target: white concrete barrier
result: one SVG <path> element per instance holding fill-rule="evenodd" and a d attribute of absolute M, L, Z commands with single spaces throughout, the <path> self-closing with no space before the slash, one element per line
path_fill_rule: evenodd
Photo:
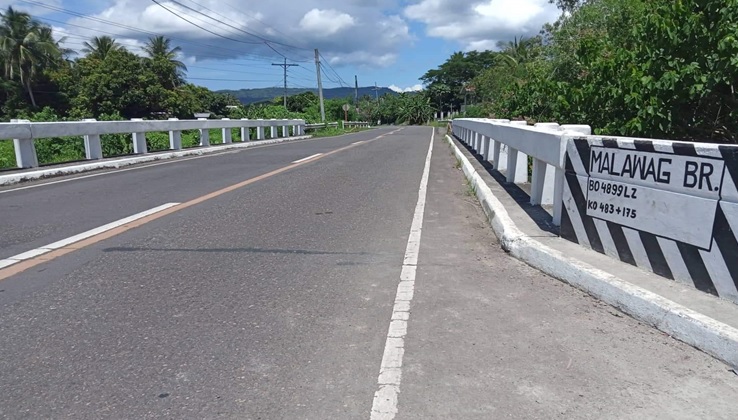
<path fill-rule="evenodd" d="M 206 147 L 210 145 L 209 129 L 222 129 L 223 144 L 232 143 L 231 129 L 240 127 L 243 141 L 250 141 L 249 128 L 257 128 L 259 140 L 264 139 L 264 128 L 270 127 L 271 138 L 276 138 L 277 127 L 283 127 L 283 136 L 286 127 L 295 127 L 295 136 L 303 134 L 305 124 L 305 120 L 231 120 L 226 118 L 221 120 L 210 120 L 206 119 L 188 120 L 169 119 L 165 121 L 136 119 L 128 121 L 107 121 L 85 120 L 77 122 L 32 122 L 25 120 L 13 120 L 9 123 L 0 123 L 0 140 L 13 140 L 18 168 L 31 168 L 39 166 L 35 146 L 35 140 L 53 137 L 80 136 L 84 137 L 86 159 L 94 160 L 103 158 L 100 142 L 100 136 L 106 134 L 131 134 L 134 154 L 147 154 L 146 133 L 153 132 L 168 132 L 170 137 L 170 150 L 181 150 L 181 130 L 200 130 L 200 146 Z"/>
<path fill-rule="evenodd" d="M 505 173 L 508 182 L 517 183 L 527 183 L 529 179 L 528 168 L 528 157 L 532 157 L 531 190 L 531 205 L 554 205 L 553 223 L 559 225 L 561 220 L 561 199 L 563 191 L 564 169 L 563 153 L 565 146 L 564 134 L 587 131 L 588 126 L 562 127 L 555 123 L 540 123 L 530 127 L 525 121 L 511 121 L 503 119 L 471 119 L 464 118 L 452 120 L 452 131 L 459 139 L 481 155 L 484 160 L 492 163 L 494 169 Z"/>
<path fill-rule="evenodd" d="M 561 226 L 561 236 L 582 246 L 728 300 L 738 303 L 738 146 L 661 140 L 593 136 L 590 126 L 541 123 L 531 126 L 524 122 L 482 119 L 455 119 L 452 126 L 453 134 L 487 161 L 493 148 L 493 168 L 506 172 L 507 182 L 527 182 L 529 155 L 532 159 L 530 203 L 534 205 L 553 204 L 553 223 Z"/>

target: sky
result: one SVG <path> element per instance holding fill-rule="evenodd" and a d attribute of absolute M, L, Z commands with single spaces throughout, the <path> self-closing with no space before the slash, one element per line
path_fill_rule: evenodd
<path fill-rule="evenodd" d="M 83 48 L 83 42 L 94 36 L 110 35 L 132 52 L 142 54 L 141 47 L 150 36 L 165 35 L 182 48 L 180 59 L 188 66 L 188 81 L 214 90 L 271 87 L 282 87 L 284 70 L 273 63 L 297 64 L 288 68 L 288 87 L 316 87 L 315 48 L 320 52 L 324 87 L 354 86 L 355 75 L 360 86 L 378 85 L 400 91 L 422 89 L 420 78 L 425 72 L 440 65 L 455 51 L 494 50 L 498 41 L 508 41 L 515 37 L 536 35 L 544 23 L 554 21 L 560 13 L 546 0 L 53 0 L 0 1 L 0 8 L 12 7 L 29 13 L 52 27 L 57 39 L 63 39 L 66 47 L 78 50 Z"/>

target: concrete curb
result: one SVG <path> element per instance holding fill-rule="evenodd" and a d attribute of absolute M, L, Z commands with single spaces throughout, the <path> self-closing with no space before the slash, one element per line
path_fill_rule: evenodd
<path fill-rule="evenodd" d="M 502 248 L 516 258 L 549 275 L 565 282 L 621 310 L 629 315 L 713 356 L 738 369 L 738 329 L 715 320 L 644 289 L 626 282 L 610 274 L 570 257 L 531 238 L 519 230 L 503 205 L 495 196 L 476 170 L 449 135 L 445 135 L 446 140 L 451 146 L 457 159 L 461 161 L 464 173 L 471 183 L 493 229 L 501 244 Z"/>
<path fill-rule="evenodd" d="M 119 159 L 87 162 L 76 165 L 41 169 L 29 172 L 13 173 L 5 175 L 0 175 L 0 186 L 7 186 L 23 182 L 58 176 L 70 175 L 102 169 L 116 169 L 132 165 L 182 157 L 212 154 L 224 151 L 299 140 L 303 140 L 313 138 L 309 136 L 304 136 L 281 138 L 256 141 L 234 143 L 223 145 L 200 148 L 195 148 L 174 152 L 159 153 L 128 157 Z"/>

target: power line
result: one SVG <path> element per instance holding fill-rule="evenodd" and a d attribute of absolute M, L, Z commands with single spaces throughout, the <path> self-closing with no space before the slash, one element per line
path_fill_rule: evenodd
<path fill-rule="evenodd" d="M 151 0 L 153 2 L 177 17 L 191 24 L 196 27 L 209 33 L 224 39 L 230 40 L 236 42 L 254 45 L 255 44 L 262 44 L 260 43 L 240 40 L 222 35 L 205 28 L 191 21 L 174 11 L 160 3 L 158 0 Z M 177 4 L 181 4 L 175 1 L 169 0 Z"/>
<path fill-rule="evenodd" d="M 74 11 L 68 10 L 26 0 L 19 0 L 27 3 L 39 5 L 48 9 L 104 24 L 119 27 L 134 32 L 146 34 L 152 36 L 159 36 L 160 34 L 102 19 L 84 15 Z M 205 47 L 209 49 L 218 49 L 224 51 L 232 52 L 244 59 L 243 56 L 263 57 L 260 59 L 248 58 L 255 61 L 262 61 L 272 57 L 258 55 L 253 53 L 245 53 L 241 51 L 218 46 L 200 43 L 180 38 L 167 36 L 169 39 L 177 41 L 182 44 L 187 44 L 201 47 Z M 93 30 L 88 27 L 43 17 L 37 19 L 46 22 L 51 22 L 79 28 L 87 30 Z M 120 37 L 124 37 L 131 36 L 111 32 L 98 29 L 94 29 L 94 32 Z M 218 55 L 209 52 L 209 55 L 216 57 L 234 58 L 230 56 Z"/>
<path fill-rule="evenodd" d="M 210 78 L 205 78 L 191 77 L 186 78 L 189 80 L 216 81 L 221 81 L 244 82 L 271 82 L 273 79 L 268 80 L 264 79 L 232 79 Z M 278 85 L 274 87 L 279 87 Z"/>
<path fill-rule="evenodd" d="M 252 18 L 266 27 L 271 29 L 278 33 L 283 35 L 287 38 L 291 39 L 297 42 L 297 43 L 301 43 L 301 41 L 284 33 L 280 31 L 276 28 L 266 23 L 258 18 L 252 14 L 247 13 L 243 10 L 235 7 L 228 3 L 227 1 L 221 0 L 220 4 L 224 5 L 239 13 L 250 15 Z"/>
<path fill-rule="evenodd" d="M 168 1 L 178 5 L 198 14 L 206 17 L 216 22 L 243 33 L 261 40 L 263 44 L 283 58 L 289 58 L 270 44 L 283 45 L 279 42 L 270 40 L 227 23 L 214 18 L 193 8 L 183 4 L 176 0 L 168 0 Z M 155 3 L 169 11 L 184 20 L 208 32 L 213 33 L 213 32 L 199 26 L 189 21 L 185 18 L 163 5 L 157 0 L 151 0 Z M 289 46 L 295 48 L 295 47 Z"/>
<path fill-rule="evenodd" d="M 348 83 L 343 80 L 342 78 L 330 64 L 328 60 L 324 58 L 321 54 L 321 56 L 328 67 L 338 78 L 341 84 L 342 87 L 345 83 L 345 85 L 348 86 Z"/>
<path fill-rule="evenodd" d="M 299 66 L 297 64 L 289 63 L 287 63 L 287 59 L 285 56 L 284 61 L 284 63 L 272 63 L 272 66 L 279 66 L 283 68 L 284 72 L 284 92 L 283 97 L 284 103 L 284 107 L 287 108 L 287 78 L 288 74 L 287 71 L 289 67 Z"/>
<path fill-rule="evenodd" d="M 257 38 L 265 42 L 267 42 L 293 49 L 302 50 L 307 50 L 307 48 L 293 46 L 288 44 L 273 40 L 268 39 L 262 36 L 257 33 L 248 32 L 244 30 L 238 29 L 240 31 L 244 32 Z M 218 13 L 197 2 L 193 0 L 186 0 L 208 11 L 221 18 L 238 24 L 235 20 Z M 256 20 L 263 24 L 263 22 L 256 18 L 253 19 Z M 175 0 L 171 0 L 177 3 L 179 3 Z M 202 12 L 196 11 L 200 14 Z M 237 11 L 237 9 L 233 9 Z"/>

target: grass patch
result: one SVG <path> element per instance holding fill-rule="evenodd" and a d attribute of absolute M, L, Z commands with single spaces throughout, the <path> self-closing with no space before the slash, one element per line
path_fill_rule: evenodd
<path fill-rule="evenodd" d="M 369 130 L 369 128 L 354 127 L 343 128 L 337 127 L 329 127 L 327 128 L 312 130 L 309 134 L 316 138 L 337 136 L 347 134 L 355 133 L 363 131 Z"/>
<path fill-rule="evenodd" d="M 13 168 L 17 167 L 15 156 L 13 141 L 11 140 L 0 140 L 0 169 L 6 169 Z"/>
<path fill-rule="evenodd" d="M 465 178 L 466 184 L 466 188 L 467 186 L 465 193 L 466 195 L 472 197 L 476 197 L 477 193 L 477 191 L 476 187 L 469 178 Z"/>

